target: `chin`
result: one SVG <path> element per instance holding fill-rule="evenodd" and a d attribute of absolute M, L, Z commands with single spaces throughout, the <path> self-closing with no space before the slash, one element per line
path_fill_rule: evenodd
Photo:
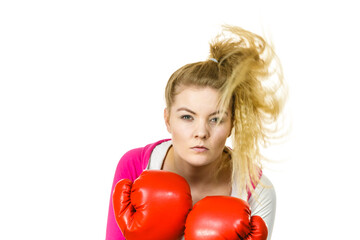
<path fill-rule="evenodd" d="M 207 165 L 213 162 L 213 161 L 208 158 L 204 156 L 196 156 L 189 158 L 189 161 L 187 161 L 189 164 L 195 167 L 199 167 Z"/>

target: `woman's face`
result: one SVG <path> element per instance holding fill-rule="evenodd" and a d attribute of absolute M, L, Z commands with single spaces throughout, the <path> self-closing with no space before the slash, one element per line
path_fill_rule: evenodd
<path fill-rule="evenodd" d="M 217 109 L 219 94 L 217 90 L 209 87 L 191 87 L 183 87 L 180 92 L 176 95 L 171 109 L 165 109 L 165 121 L 169 132 L 172 136 L 175 160 L 178 159 L 196 167 L 207 165 L 221 158 L 227 137 L 230 135 L 232 126 L 231 119 L 231 113 L 230 109 Z M 221 111 L 226 111 L 220 124 L 217 124 L 220 119 L 220 115 Z"/>

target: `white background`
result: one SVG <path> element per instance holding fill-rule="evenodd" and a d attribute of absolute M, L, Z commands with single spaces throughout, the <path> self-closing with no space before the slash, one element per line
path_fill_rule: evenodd
<path fill-rule="evenodd" d="M 0 4 L 0 221 L 0 239 L 104 239 L 112 178 L 119 159 L 127 150 L 169 137 L 163 122 L 164 88 L 171 73 L 186 63 L 204 60 L 208 57 L 208 43 L 220 30 L 221 24 L 237 25 L 259 34 L 271 36 L 283 65 L 290 92 L 288 115 L 292 122 L 292 132 L 287 143 L 273 148 L 271 156 L 279 161 L 267 165 L 265 172 L 276 187 L 278 203 L 273 239 L 354 239 L 358 238 L 359 196 L 358 192 L 359 107 L 359 25 L 360 19 L 355 1 L 199 1 L 97 1 L 93 0 L 31 1 L 4 0 Z"/>

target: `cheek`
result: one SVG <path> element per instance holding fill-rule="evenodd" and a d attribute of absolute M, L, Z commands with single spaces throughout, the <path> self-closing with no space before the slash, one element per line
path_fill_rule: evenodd
<path fill-rule="evenodd" d="M 184 139 L 189 137 L 190 135 L 191 137 L 191 129 L 189 125 L 183 122 L 177 120 L 177 119 L 173 119 L 171 123 L 171 134 L 173 139 Z"/>
<path fill-rule="evenodd" d="M 230 124 L 227 125 L 219 128 L 214 131 L 214 138 L 216 142 L 216 143 L 220 144 L 225 143 L 227 138 L 228 138 L 229 134 L 230 134 L 231 128 Z"/>
<path fill-rule="evenodd" d="M 224 130 L 225 131 L 220 131 L 215 133 L 214 136 L 216 140 L 217 143 L 221 143 L 225 142 L 228 136 L 228 132 Z"/>

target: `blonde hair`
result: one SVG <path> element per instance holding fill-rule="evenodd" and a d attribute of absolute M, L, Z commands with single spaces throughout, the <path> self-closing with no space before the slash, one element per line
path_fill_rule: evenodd
<path fill-rule="evenodd" d="M 238 27 L 225 25 L 222 34 L 218 35 L 210 44 L 210 55 L 207 61 L 193 63 L 185 65 L 173 73 L 166 86 L 165 95 L 167 108 L 171 108 L 174 98 L 182 86 L 190 86 L 211 87 L 220 91 L 219 109 L 226 109 L 230 106 L 232 110 L 233 125 L 232 134 L 233 148 L 230 153 L 231 157 L 232 181 L 235 181 L 239 191 L 254 191 L 254 187 L 259 183 L 262 168 L 260 146 L 266 146 L 276 131 L 272 125 L 277 119 L 285 102 L 286 90 L 284 84 L 281 65 L 272 47 L 262 37 Z M 219 169 L 225 168 L 230 162 L 223 160 Z"/>

